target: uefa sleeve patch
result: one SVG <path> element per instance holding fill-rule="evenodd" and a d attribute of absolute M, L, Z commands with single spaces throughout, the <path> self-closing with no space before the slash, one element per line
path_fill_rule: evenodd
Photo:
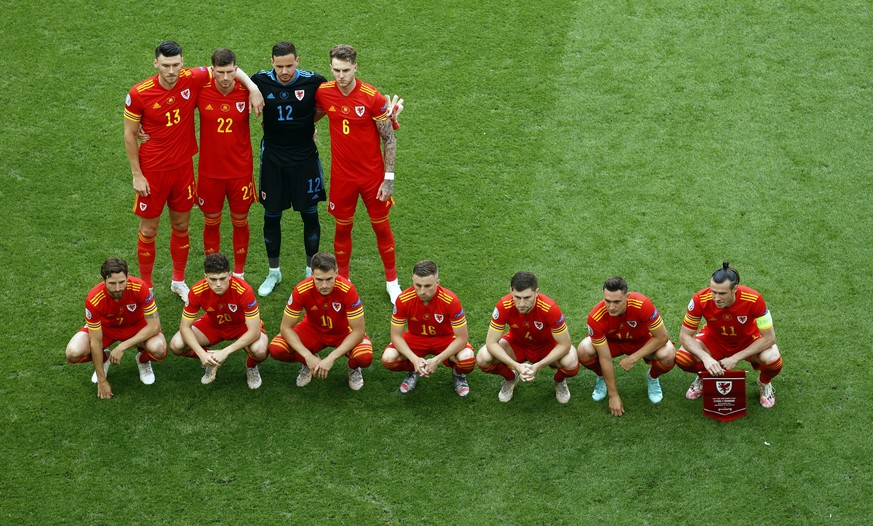
<path fill-rule="evenodd" d="M 687 308 L 688 311 L 692 311 L 693 310 L 695 306 L 694 299 L 692 298 Z"/>
<path fill-rule="evenodd" d="M 492 318 L 496 320 L 497 319 L 499 318 L 499 312 L 497 308 L 495 306 L 494 312 L 493 310 Z"/>
<path fill-rule="evenodd" d="M 126 106 L 130 106 L 132 101 L 129 92 L 126 96 L 125 100 L 125 104 Z"/>

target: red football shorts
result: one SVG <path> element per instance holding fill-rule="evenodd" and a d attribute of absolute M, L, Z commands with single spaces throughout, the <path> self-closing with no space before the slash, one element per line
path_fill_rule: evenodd
<path fill-rule="evenodd" d="M 442 352 L 454 341 L 455 337 L 451 336 L 432 337 L 417 335 L 406 332 L 401 336 L 413 352 L 418 356 L 423 358 L 429 355 L 436 355 Z M 468 341 L 466 348 L 473 350 L 472 346 Z M 394 348 L 393 344 L 389 344 L 387 348 Z"/>
<path fill-rule="evenodd" d="M 743 341 L 731 346 L 725 345 L 721 339 L 704 330 L 694 337 L 703 344 L 715 360 L 719 360 L 732 355 L 748 347 L 755 340 L 760 338 L 760 334 L 748 340 Z"/>
<path fill-rule="evenodd" d="M 316 354 L 327 347 L 331 347 L 335 348 L 341 344 L 348 334 L 337 334 L 333 333 L 327 334 L 317 329 L 315 325 L 304 318 L 293 327 L 294 332 L 298 335 L 302 343 L 311 353 Z M 270 345 L 278 345 L 289 351 L 292 354 L 297 354 L 281 335 L 277 335 L 272 341 Z M 372 344 L 366 333 L 361 343 L 360 343 L 348 353 L 349 357 L 356 350 L 363 347 L 372 352 Z"/>
<path fill-rule="evenodd" d="M 123 341 L 133 337 L 143 328 L 147 325 L 147 324 L 144 318 L 140 322 L 130 326 L 116 327 L 109 327 L 105 325 L 101 327 L 103 340 L 102 345 L 104 349 L 108 348 L 109 346 L 118 341 Z M 88 333 L 89 329 L 85 325 L 79 332 Z"/>
<path fill-rule="evenodd" d="M 134 214 L 144 218 L 156 218 L 160 216 L 165 205 L 175 212 L 185 212 L 190 211 L 194 204 L 196 196 L 196 184 L 194 180 L 193 161 L 190 161 L 181 166 L 170 170 L 160 171 L 151 170 L 143 172 L 150 187 L 150 195 L 143 197 L 136 193 L 134 208 Z"/>
<path fill-rule="evenodd" d="M 243 336 L 247 330 L 245 323 L 237 324 L 227 324 L 221 327 L 217 326 L 210 320 L 208 316 L 204 315 L 193 323 L 193 327 L 197 328 L 208 340 L 208 345 L 213 345 L 219 342 L 236 340 Z M 263 322 L 261 324 L 261 333 L 265 332 Z"/>
<path fill-rule="evenodd" d="M 328 209 L 331 215 L 339 219 L 348 219 L 354 217 L 359 195 L 361 196 L 370 218 L 381 218 L 386 217 L 394 203 L 393 197 L 384 202 L 377 199 L 378 192 L 384 180 L 379 178 L 374 178 L 370 181 L 341 181 L 331 180 L 329 191 Z"/>
<path fill-rule="evenodd" d="M 502 339 L 508 343 L 516 356 L 515 360 L 521 363 L 526 362 L 535 363 L 545 358 L 554 348 L 558 342 L 553 342 L 548 344 L 537 346 L 532 346 L 527 344 L 520 338 L 514 338 L 511 331 L 503 335 Z"/>
<path fill-rule="evenodd" d="M 606 340 L 609 347 L 611 356 L 615 358 L 622 355 L 630 355 L 642 348 L 649 339 L 644 340 L 624 341 Z"/>
<path fill-rule="evenodd" d="M 248 214 L 250 208 L 256 196 L 253 176 L 249 175 L 244 177 L 224 179 L 200 176 L 197 185 L 198 206 L 204 214 L 220 214 L 223 210 L 225 198 L 227 199 L 231 213 L 238 215 Z"/>

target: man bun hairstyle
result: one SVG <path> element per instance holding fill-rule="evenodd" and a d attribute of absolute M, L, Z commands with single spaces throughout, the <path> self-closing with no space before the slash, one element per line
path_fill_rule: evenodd
<path fill-rule="evenodd" d="M 731 264 L 726 260 L 722 262 L 722 267 L 713 272 L 711 280 L 715 283 L 719 284 L 729 280 L 730 283 L 730 287 L 733 288 L 739 284 L 740 278 L 738 271 L 729 265 Z"/>

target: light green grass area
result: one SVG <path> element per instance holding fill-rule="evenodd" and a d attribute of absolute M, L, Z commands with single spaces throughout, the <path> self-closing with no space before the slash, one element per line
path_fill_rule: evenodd
<path fill-rule="evenodd" d="M 575 2 L 548 0 L 534 4 L 431 2 L 298 2 L 274 6 L 210 1 L 185 5 L 73 0 L 57 5 L 22 3 L 4 6 L 0 34 L 4 52 L 0 104 L 0 313 L 7 322 L 0 339 L 0 523 L 7 524 L 718 524 L 865 524 L 869 522 L 871 389 L 870 367 L 873 161 L 873 13 L 869 2 Z M 156 385 L 143 386 L 130 354 L 109 372 L 116 398 L 98 401 L 88 365 L 65 364 L 63 347 L 82 322 L 82 304 L 106 256 L 125 257 L 136 271 L 136 230 L 130 174 L 122 143 L 123 96 L 133 84 L 153 74 L 152 53 L 159 40 L 179 40 L 188 65 L 206 64 L 214 47 L 231 47 L 248 73 L 269 67 L 271 45 L 290 38 L 301 52 L 301 67 L 328 74 L 328 49 L 341 41 L 359 48 L 359 78 L 407 99 L 398 141 L 396 208 L 392 213 L 402 285 L 409 286 L 412 264 L 427 257 L 440 263 L 442 283 L 462 298 L 475 347 L 483 344 L 490 314 L 516 270 L 536 271 L 542 291 L 562 305 L 575 344 L 586 335 L 585 316 L 599 299 L 602 280 L 617 273 L 656 303 L 675 342 L 686 303 L 725 258 L 739 269 L 744 283 L 762 292 L 771 309 L 786 368 L 775 381 L 777 406 L 761 409 L 751 373 L 748 417 L 725 425 L 702 417 L 700 403 L 683 399 L 691 377 L 677 368 L 661 378 L 666 399 L 655 407 L 646 398 L 643 366 L 617 376 L 627 414 L 618 419 L 589 398 L 595 375 L 584 369 L 569 382 L 573 398 L 567 406 L 556 404 L 550 374 L 520 387 L 508 405 L 497 401 L 500 378 L 475 371 L 467 400 L 455 396 L 445 367 L 406 396 L 396 390 L 403 376 L 383 369 L 377 358 L 389 339 L 390 306 L 372 231 L 360 206 L 355 228 L 352 276 L 365 304 L 367 329 L 378 355 L 361 392 L 348 390 L 342 360 L 327 380 L 296 388 L 297 366 L 270 361 L 262 365 L 263 388 L 247 390 L 242 356 L 233 356 L 210 386 L 201 386 L 198 362 L 173 356 L 155 366 Z M 260 306 L 270 336 L 277 334 L 283 306 L 303 269 L 300 219 L 286 213 L 282 261 L 285 280 Z M 177 329 L 182 305 L 170 291 L 169 224 L 159 232 L 155 290 L 166 337 Z M 260 207 L 254 206 L 247 278 L 257 287 L 267 272 Z M 201 275 L 202 217 L 193 211 L 189 285 Z M 332 250 L 333 218 L 321 207 L 322 248 Z M 322 122 L 318 141 L 325 169 L 329 166 L 329 133 Z"/>

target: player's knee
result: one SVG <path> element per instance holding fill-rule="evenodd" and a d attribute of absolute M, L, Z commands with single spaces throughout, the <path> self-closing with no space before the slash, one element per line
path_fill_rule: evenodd
<path fill-rule="evenodd" d="M 70 342 L 67 346 L 65 352 L 65 357 L 67 362 L 72 363 L 77 363 L 81 362 L 83 357 L 90 352 L 90 349 L 84 349 L 79 346 L 74 344 L 74 342 Z"/>
<path fill-rule="evenodd" d="M 139 232 L 142 237 L 149 239 L 155 238 L 157 234 L 157 225 L 152 226 L 151 224 L 141 224 L 139 228 Z"/>
<path fill-rule="evenodd" d="M 596 351 L 594 347 L 590 338 L 584 338 L 579 344 L 576 349 L 577 359 L 581 361 L 585 360 L 589 360 L 596 357 Z"/>
<path fill-rule="evenodd" d="M 561 368 L 569 370 L 574 369 L 579 367 L 579 358 L 577 355 L 576 350 L 571 347 L 570 351 L 558 362 Z"/>
<path fill-rule="evenodd" d="M 476 361 L 477 365 L 481 368 L 489 366 L 493 361 L 491 356 L 488 351 L 486 346 L 482 346 L 476 356 Z"/>
<path fill-rule="evenodd" d="M 188 351 L 188 348 L 183 339 L 180 332 L 177 332 L 171 339 L 169 344 L 169 348 L 172 353 L 176 355 L 182 355 Z"/>
<path fill-rule="evenodd" d="M 768 364 L 774 362 L 779 359 L 781 355 L 776 345 L 774 345 L 758 354 L 758 362 L 764 364 Z"/>
<path fill-rule="evenodd" d="M 149 339 L 146 344 L 146 349 L 155 359 L 164 359 L 167 355 L 167 343 L 163 334 L 159 332 L 159 334 Z"/>
<path fill-rule="evenodd" d="M 266 342 L 259 342 L 251 345 L 248 349 L 248 354 L 255 360 L 260 362 L 266 359 L 269 355 L 268 348 Z"/>
<path fill-rule="evenodd" d="M 456 361 L 461 361 L 470 360 L 475 358 L 475 354 L 473 348 L 466 347 L 460 350 L 456 355 Z"/>
<path fill-rule="evenodd" d="M 672 367 L 675 363 L 676 353 L 676 349 L 672 342 L 668 341 L 666 345 L 657 351 L 655 358 L 663 365 Z"/>
<path fill-rule="evenodd" d="M 390 364 L 394 364 L 399 361 L 401 357 L 399 353 L 395 348 L 391 347 L 387 347 L 383 352 L 381 356 L 381 362 L 386 368 L 391 369 Z"/>

